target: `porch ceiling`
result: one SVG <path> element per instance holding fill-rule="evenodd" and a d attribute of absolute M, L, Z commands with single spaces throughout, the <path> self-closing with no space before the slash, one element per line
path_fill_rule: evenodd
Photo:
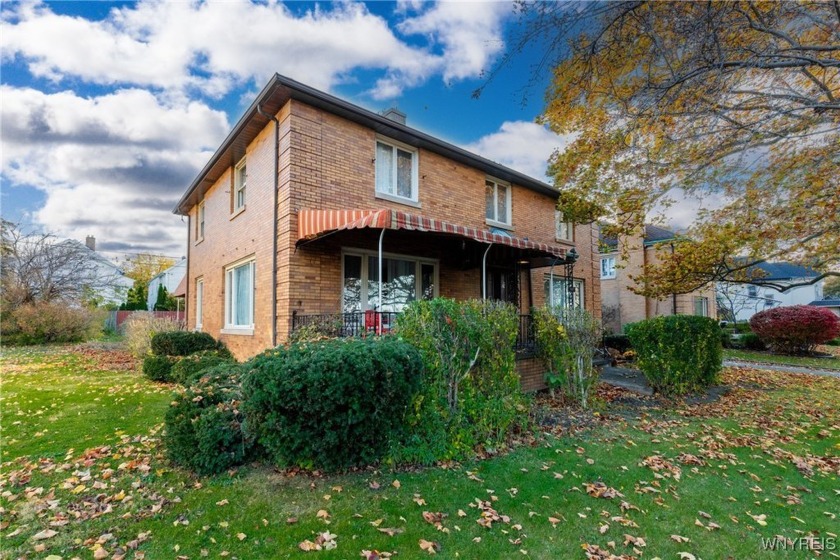
<path fill-rule="evenodd" d="M 564 248 L 536 242 L 503 234 L 450 223 L 392 209 L 350 210 L 309 210 L 303 209 L 298 212 L 298 236 L 297 247 L 339 231 L 358 229 L 383 229 L 415 231 L 425 233 L 456 236 L 473 240 L 481 243 L 502 245 L 525 251 L 529 257 L 565 258 L 566 252 Z"/>

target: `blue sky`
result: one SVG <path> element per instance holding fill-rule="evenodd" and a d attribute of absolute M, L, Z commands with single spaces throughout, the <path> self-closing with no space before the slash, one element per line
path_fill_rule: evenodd
<path fill-rule="evenodd" d="M 487 86 L 479 100 L 470 96 L 512 44 L 517 19 L 511 2 L 288 3 L 230 0 L 223 2 L 27 2 L 2 4 L 2 217 L 78 239 L 95 234 L 99 248 L 115 258 L 140 251 L 179 256 L 185 252 L 185 224 L 170 212 L 178 198 L 274 71 L 377 111 L 395 105 L 408 114 L 408 124 L 542 179 L 548 156 L 565 141 L 533 122 L 542 109 L 547 76 L 526 88 L 539 49 L 520 55 Z"/>

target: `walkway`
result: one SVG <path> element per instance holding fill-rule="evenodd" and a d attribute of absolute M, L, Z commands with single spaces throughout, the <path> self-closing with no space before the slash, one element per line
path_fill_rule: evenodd
<path fill-rule="evenodd" d="M 653 396 L 653 391 L 643 374 L 639 370 L 621 367 L 603 366 L 601 370 L 600 380 L 608 384 L 628 390 L 646 396 Z M 840 378 L 840 370 L 824 370 L 801 367 L 741 361 L 726 360 L 722 363 L 724 367 L 742 367 L 824 376 Z"/>
<path fill-rule="evenodd" d="M 819 369 L 784 365 L 730 360 L 726 360 L 722 363 L 726 367 L 745 367 L 778 371 L 816 375 L 835 377 L 840 378 L 840 370 L 823 370 Z"/>

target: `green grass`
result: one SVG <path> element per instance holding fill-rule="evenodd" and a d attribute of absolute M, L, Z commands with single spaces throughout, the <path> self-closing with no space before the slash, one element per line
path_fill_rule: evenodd
<path fill-rule="evenodd" d="M 0 558 L 61 556 L 91 558 L 98 538 L 110 554 L 131 543 L 149 558 L 359 558 L 362 550 L 398 552 L 400 558 L 424 558 L 419 539 L 440 543 L 441 558 L 584 558 L 583 543 L 638 557 L 624 535 L 643 538 L 642 558 L 678 558 L 681 551 L 702 558 L 810 558 L 808 551 L 761 551 L 761 539 L 780 534 L 794 539 L 812 533 L 825 537 L 838 532 L 840 448 L 840 380 L 739 369 L 726 371 L 724 381 L 735 388 L 719 402 L 695 407 L 647 408 L 642 415 L 613 401 L 601 409 L 595 428 L 575 434 L 545 433 L 507 455 L 470 464 L 399 472 L 369 470 L 343 475 L 319 476 L 279 471 L 258 463 L 227 474 L 200 479 L 168 464 L 159 445 L 160 425 L 172 388 L 148 382 L 133 371 L 108 371 L 97 357 L 74 355 L 54 348 L 15 350 L 3 354 L 2 437 L 3 461 L 0 488 L 3 522 Z M 327 530 L 336 535 L 337 549 L 303 553 L 297 546 Z M 484 500 L 510 520 L 481 528 L 476 499 Z M 584 484 L 600 481 L 624 495 L 610 499 L 588 496 Z M 446 513 L 440 530 L 423 519 L 423 511 Z M 666 470 L 654 470 L 642 463 L 657 455 L 670 463 Z M 683 452 L 703 458 L 703 466 L 680 463 Z M 39 542 L 31 538 L 45 528 L 58 532 Z M 721 528 L 709 531 L 695 522 L 717 524 Z M 402 531 L 390 536 L 378 530 L 386 527 Z M 764 526 L 749 516 L 766 515 Z M 678 544 L 672 534 L 691 539 Z"/>
<path fill-rule="evenodd" d="M 836 358 L 821 358 L 790 356 L 773 354 L 768 352 L 733 349 L 724 349 L 724 359 L 784 365 L 821 369 L 834 370 L 840 370 L 840 359 Z"/>

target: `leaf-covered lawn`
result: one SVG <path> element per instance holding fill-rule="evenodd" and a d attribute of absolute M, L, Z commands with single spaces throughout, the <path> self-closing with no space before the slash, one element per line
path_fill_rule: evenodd
<path fill-rule="evenodd" d="M 580 420 L 588 429 L 545 428 L 507 455 L 469 464 L 407 472 L 373 471 L 328 477 L 282 472 L 260 464 L 203 480 L 168 465 L 159 444 L 162 416 L 170 399 L 170 388 L 146 381 L 113 352 L 51 350 L 6 350 L 3 356 L 2 433 L 3 464 L 0 485 L 2 558 L 260 558 L 341 558 L 378 557 L 421 558 L 434 553 L 444 558 L 658 558 L 811 558 L 807 543 L 835 543 L 840 527 L 840 380 L 744 369 L 727 369 L 724 378 L 733 390 L 717 402 L 694 406 L 666 406 L 613 389 L 601 388 L 599 414 L 569 413 L 547 399 L 536 400 L 546 425 L 567 426 Z M 762 540 L 778 536 L 794 541 L 786 552 L 762 550 Z"/>

